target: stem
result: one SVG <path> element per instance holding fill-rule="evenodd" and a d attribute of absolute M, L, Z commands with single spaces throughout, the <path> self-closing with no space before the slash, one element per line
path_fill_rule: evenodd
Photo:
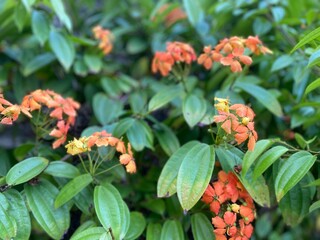
<path fill-rule="evenodd" d="M 113 169 L 114 168 L 119 166 L 120 165 L 122 164 L 120 163 L 117 164 L 107 169 L 96 174 L 94 175 L 97 176 L 101 174 L 105 173 Z"/>
<path fill-rule="evenodd" d="M 86 172 L 89 173 L 89 172 L 86 167 L 84 163 L 83 159 L 79 153 L 78 155 L 81 161 L 83 167 Z"/>

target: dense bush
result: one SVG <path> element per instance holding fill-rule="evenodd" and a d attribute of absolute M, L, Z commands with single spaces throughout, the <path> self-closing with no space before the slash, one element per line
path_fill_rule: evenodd
<path fill-rule="evenodd" d="M 139 0 L 122 1 L 76 0 L 72 1 L 52 0 L 1 0 L 0 5 L 0 131 L 0 239 L 176 239 L 315 239 L 320 237 L 319 220 L 320 90 L 320 49 L 320 11 L 316 0 L 297 1 L 293 0 L 198 0 L 167 1 Z"/>

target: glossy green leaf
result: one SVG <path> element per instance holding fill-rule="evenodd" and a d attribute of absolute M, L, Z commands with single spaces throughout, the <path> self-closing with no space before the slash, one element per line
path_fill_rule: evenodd
<path fill-rule="evenodd" d="M 20 162 L 13 166 L 8 172 L 6 176 L 6 180 L 7 184 L 12 185 L 17 185 L 28 181 L 37 176 L 48 166 L 49 162 L 47 159 L 40 157 L 31 157 Z"/>
<path fill-rule="evenodd" d="M 238 165 L 242 165 L 242 159 L 244 154 L 238 149 L 235 147 L 231 145 L 225 145 L 227 146 L 221 145 L 220 146 L 216 146 L 215 152 L 223 170 L 226 172 L 233 171 L 234 167 Z"/>
<path fill-rule="evenodd" d="M 143 232 L 146 226 L 146 221 L 143 215 L 139 212 L 131 212 L 130 215 L 130 223 L 128 231 L 124 239 L 127 240 L 131 240 L 138 239 L 138 238 Z"/>
<path fill-rule="evenodd" d="M 78 168 L 77 168 L 71 164 L 63 161 L 51 161 L 48 166 L 45 170 L 44 173 L 57 177 L 72 178 L 74 178 L 80 175 Z"/>
<path fill-rule="evenodd" d="M 89 54 L 85 54 L 84 57 L 84 61 L 91 73 L 97 73 L 101 70 L 102 66 L 102 60 L 100 56 L 99 55 Z"/>
<path fill-rule="evenodd" d="M 158 197 L 168 197 L 174 194 L 177 190 L 176 188 L 178 173 L 183 160 L 189 151 L 194 147 L 200 143 L 197 141 L 192 141 L 187 143 L 178 149 L 169 159 L 162 170 L 162 171 L 158 180 L 157 189 L 157 193 Z"/>
<path fill-rule="evenodd" d="M 124 118 L 119 121 L 114 129 L 112 133 L 114 137 L 122 137 L 128 130 L 132 126 L 135 121 L 135 119 L 128 117 L 129 118 Z"/>
<path fill-rule="evenodd" d="M 295 226 L 300 223 L 309 212 L 309 208 L 315 192 L 315 187 L 311 188 L 302 187 L 310 182 L 310 178 L 307 174 L 303 179 L 296 184 L 293 188 L 288 191 L 279 203 L 279 207 L 283 216 L 283 218 L 286 224 L 291 226 Z"/>
<path fill-rule="evenodd" d="M 213 239 L 215 239 L 215 236 L 213 232 L 213 227 L 209 219 L 202 213 L 196 213 L 191 216 L 191 225 L 193 237 L 194 240 Z"/>
<path fill-rule="evenodd" d="M 214 166 L 215 160 L 214 148 L 206 144 L 199 143 L 190 150 L 185 156 L 179 169 L 177 180 L 177 194 L 181 205 L 184 210 L 189 210 L 196 204 L 203 194 L 209 183 L 211 178 Z"/>
<path fill-rule="evenodd" d="M 256 159 L 268 148 L 272 145 L 272 141 L 270 140 L 259 140 L 256 144 L 254 150 L 252 151 L 247 151 L 243 158 L 241 175 L 244 176 L 247 172 Z"/>
<path fill-rule="evenodd" d="M 256 162 L 256 164 L 253 173 L 253 178 L 256 179 L 261 175 L 278 159 L 289 150 L 287 148 L 283 146 L 277 146 L 270 149 L 263 154 L 258 159 Z"/>
<path fill-rule="evenodd" d="M 107 232 L 106 231 L 103 227 L 92 227 L 90 228 L 84 230 L 84 231 L 73 234 L 70 240 L 95 240 L 99 239 L 102 234 Z"/>
<path fill-rule="evenodd" d="M 93 179 L 91 175 L 89 174 L 84 174 L 79 176 L 78 176 L 73 179 L 64 186 L 60 191 L 55 200 L 54 206 L 57 208 L 58 208 L 70 200 L 76 195 L 93 181 Z"/>
<path fill-rule="evenodd" d="M 128 130 L 127 133 L 128 140 L 129 140 L 132 146 L 136 151 L 140 151 L 144 149 L 144 147 L 147 147 L 151 149 L 153 148 L 153 135 L 152 131 L 148 125 L 142 120 L 138 119 L 136 119 Z"/>
<path fill-rule="evenodd" d="M 9 208 L 9 203 L 6 197 L 1 193 L 0 194 L 0 238 L 3 239 L 11 239 L 15 237 L 16 236 L 17 230 L 18 227 L 14 217 L 12 216 L 11 215 L 8 210 Z"/>
<path fill-rule="evenodd" d="M 319 37 L 320 37 L 320 27 L 317 28 L 309 33 L 301 39 L 291 51 L 291 53 L 295 51 L 299 48 Z"/>
<path fill-rule="evenodd" d="M 142 114 L 146 112 L 147 96 L 146 92 L 142 91 L 138 91 L 130 94 L 129 99 L 130 106 L 133 112 L 137 114 Z"/>
<path fill-rule="evenodd" d="M 196 27 L 198 23 L 202 20 L 204 16 L 203 11 L 201 7 L 201 3 L 199 1 L 187 0 L 183 0 L 183 5 L 185 9 L 189 20 L 192 25 Z"/>
<path fill-rule="evenodd" d="M 160 240 L 162 227 L 161 224 L 157 223 L 149 223 L 147 227 L 146 238 L 146 240 Z"/>
<path fill-rule="evenodd" d="M 320 178 L 318 179 L 317 179 L 307 184 L 305 187 L 314 186 L 320 186 Z"/>
<path fill-rule="evenodd" d="M 310 93 L 310 92 L 315 90 L 316 89 L 320 87 L 320 78 L 316 79 L 316 80 L 312 82 L 306 87 L 305 92 L 304 94 L 306 95 Z"/>
<path fill-rule="evenodd" d="M 7 209 L 7 213 L 12 217 L 13 217 L 17 225 L 18 226 L 16 230 L 17 230 L 16 235 L 14 239 L 19 240 L 28 240 L 30 236 L 31 232 L 31 224 L 30 217 L 27 206 L 26 207 L 25 201 L 22 195 L 18 191 L 14 189 L 9 190 L 3 193 L 7 199 L 9 204 L 9 208 Z"/>
<path fill-rule="evenodd" d="M 313 165 L 317 157 L 312 155 L 308 152 L 304 151 L 301 151 L 294 154 L 287 159 L 280 168 L 275 180 L 275 190 L 277 201 L 279 202 L 287 192 L 297 184 L 305 175 Z"/>
<path fill-rule="evenodd" d="M 294 59 L 289 55 L 281 55 L 280 57 L 276 59 L 272 66 L 271 71 L 272 72 L 274 72 L 282 69 L 288 66 L 293 63 Z"/>
<path fill-rule="evenodd" d="M 45 12 L 36 10 L 33 10 L 32 13 L 32 22 L 31 20 L 32 26 L 32 31 L 35 36 L 41 45 L 43 46 L 44 44 L 47 40 L 49 36 L 50 30 L 50 23 L 47 16 Z"/>
<path fill-rule="evenodd" d="M 92 186 L 89 185 L 82 190 L 76 195 L 74 197 L 73 201 L 77 207 L 81 210 L 83 214 L 89 215 L 92 214 L 93 198 L 93 190 Z"/>
<path fill-rule="evenodd" d="M 246 83 L 242 82 L 240 83 L 236 83 L 235 85 L 240 88 L 244 91 L 256 98 L 262 105 L 266 107 L 269 111 L 277 116 L 282 116 L 283 114 L 282 109 L 280 104 L 274 95 L 271 94 L 270 91 L 266 90 L 263 88 L 250 83 Z"/>
<path fill-rule="evenodd" d="M 55 12 L 59 18 L 67 28 L 70 32 L 72 29 L 72 23 L 70 19 L 65 10 L 65 8 L 62 0 L 50 0 L 51 3 Z"/>
<path fill-rule="evenodd" d="M 156 110 L 162 107 L 174 99 L 182 94 L 183 92 L 182 88 L 181 88 L 177 86 L 172 86 L 161 89 L 157 94 L 156 94 L 151 98 L 148 106 L 148 110 L 151 112 Z"/>
<path fill-rule="evenodd" d="M 103 125 L 105 125 L 112 122 L 118 118 L 122 113 L 123 109 L 123 104 L 119 101 L 112 99 L 101 93 L 99 93 L 94 96 L 93 101 L 93 110 L 98 121 Z"/>
<path fill-rule="evenodd" d="M 21 32 L 26 22 L 27 14 L 26 8 L 20 3 L 18 3 L 14 10 L 14 20 L 17 27 L 19 31 L 20 32 Z"/>
<path fill-rule="evenodd" d="M 45 66 L 46 66 L 55 60 L 57 58 L 51 53 L 46 53 L 36 56 L 24 66 L 23 70 L 23 74 L 24 76 L 28 76 L 33 73 Z"/>
<path fill-rule="evenodd" d="M 170 156 L 179 149 L 180 145 L 179 140 L 174 132 L 170 128 L 163 124 L 158 124 L 156 129 L 155 131 L 155 135 L 157 138 L 162 148 L 167 155 Z"/>
<path fill-rule="evenodd" d="M 88 220 L 84 222 L 76 229 L 77 230 L 73 233 L 72 237 L 75 236 L 80 233 L 88 229 L 92 228 L 97 227 L 97 223 L 93 220 Z M 105 231 L 103 227 L 101 227 L 104 231 L 102 232 L 106 232 Z"/>
<path fill-rule="evenodd" d="M 74 60 L 75 56 L 75 48 L 71 40 L 66 36 L 60 32 L 59 32 L 55 30 L 51 30 L 49 38 L 49 42 L 52 50 L 56 56 L 61 65 L 62 65 L 67 72 L 70 68 Z"/>
<path fill-rule="evenodd" d="M 123 201 L 119 192 L 110 184 L 104 184 L 104 186 L 96 186 L 94 190 L 94 202 L 95 210 L 99 220 L 105 229 L 107 230 L 111 228 L 113 235 L 116 239 L 123 239 L 127 232 L 130 220 L 130 216 L 131 215 L 127 216 L 125 203 Z"/>
<path fill-rule="evenodd" d="M 307 145 L 307 142 L 306 141 L 301 134 L 297 133 L 295 133 L 294 136 L 296 141 L 302 149 L 305 149 Z"/>
<path fill-rule="evenodd" d="M 309 207 L 309 213 L 310 213 L 320 208 L 320 200 L 319 200 L 315 202 Z"/>
<path fill-rule="evenodd" d="M 182 240 L 186 239 L 184 237 L 182 226 L 180 222 L 176 220 L 167 220 L 164 224 L 162 228 L 161 233 L 160 240 Z"/>
<path fill-rule="evenodd" d="M 54 206 L 54 201 L 59 192 L 59 190 L 52 184 L 48 181 L 44 179 L 40 179 L 40 181 L 35 185 L 25 184 L 24 189 L 27 199 L 27 201 L 33 215 L 39 224 L 43 229 L 51 238 L 60 240 L 69 227 L 70 223 L 70 216 L 68 207 L 66 205 L 56 209 Z"/>
<path fill-rule="evenodd" d="M 204 116 L 206 112 L 206 106 L 207 108 L 206 102 L 203 98 L 193 94 L 190 94 L 184 99 L 183 104 L 183 109 L 182 107 L 184 117 L 190 127 L 194 127 Z"/>

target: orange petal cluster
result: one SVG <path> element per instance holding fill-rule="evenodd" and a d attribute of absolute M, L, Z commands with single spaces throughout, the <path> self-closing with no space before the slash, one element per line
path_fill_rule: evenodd
<path fill-rule="evenodd" d="M 230 106 L 228 99 L 216 98 L 214 99 L 219 102 L 215 106 L 218 111 L 218 115 L 214 116 L 214 121 L 221 124 L 221 128 L 229 135 L 233 136 L 237 143 L 240 144 L 244 142 L 248 139 L 248 150 L 251 151 L 254 149 L 258 137 L 257 133 L 254 128 L 254 121 L 255 114 L 251 108 L 245 105 L 241 104 L 235 104 Z"/>
<path fill-rule="evenodd" d="M 255 218 L 255 208 L 253 200 L 235 175 L 231 172 L 227 173 L 221 170 L 218 174 L 218 180 L 208 186 L 202 197 L 202 201 L 210 206 L 210 210 L 216 215 L 212 219 L 212 223 L 214 227 L 215 238 L 219 240 L 246 240 L 250 238 L 253 231 L 253 227 L 251 224 Z"/>
<path fill-rule="evenodd" d="M 113 37 L 112 33 L 108 30 L 107 29 L 103 29 L 100 25 L 96 26 L 92 29 L 95 39 L 100 40 L 99 47 L 102 51 L 104 55 L 108 55 L 112 50 L 113 46 L 112 41 Z"/>
<path fill-rule="evenodd" d="M 174 7 L 174 5 L 172 4 L 163 4 L 165 5 L 161 6 L 157 14 L 153 20 L 156 20 L 160 18 L 163 19 L 163 15 L 165 14 L 164 18 L 164 22 L 167 28 L 168 27 L 179 21 L 187 18 L 187 16 L 185 12 L 178 6 Z"/>
<path fill-rule="evenodd" d="M 167 76 L 172 69 L 175 63 L 178 62 L 182 62 L 188 64 L 190 64 L 197 59 L 194 49 L 188 44 L 175 41 L 177 42 L 169 42 L 167 43 L 166 52 L 156 52 L 152 62 L 152 72 L 155 73 L 159 71 L 160 72 L 162 76 Z"/>
<path fill-rule="evenodd" d="M 244 53 L 246 48 L 250 50 L 253 54 L 258 55 L 261 53 L 266 54 L 272 54 L 271 50 L 264 46 L 258 36 L 250 36 L 246 39 L 234 36 L 236 37 L 226 38 L 220 41 L 220 43 L 215 46 L 213 50 L 210 46 L 205 46 L 203 50 L 204 53 L 200 55 L 198 59 L 198 63 L 202 65 L 207 69 L 211 69 L 213 63 L 217 62 L 225 66 L 229 66 L 232 72 L 242 72 L 242 64 L 247 65 L 252 65 L 252 58 L 248 56 Z"/>
<path fill-rule="evenodd" d="M 82 137 L 79 139 L 75 139 L 71 141 L 65 146 L 69 154 L 74 155 L 82 153 L 91 151 L 91 148 L 94 147 L 110 146 L 115 148 L 117 152 L 121 154 L 119 159 L 121 164 L 125 166 L 128 173 L 136 173 L 136 166 L 135 161 L 131 147 L 129 142 L 126 149 L 125 144 L 122 140 L 115 137 L 103 130 L 103 131 L 94 133 L 88 137 Z"/>

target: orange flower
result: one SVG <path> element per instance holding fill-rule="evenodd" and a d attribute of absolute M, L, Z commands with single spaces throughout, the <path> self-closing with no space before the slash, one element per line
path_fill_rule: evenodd
<path fill-rule="evenodd" d="M 214 116 L 214 122 L 219 123 L 223 123 L 221 126 L 221 127 L 227 134 L 231 134 L 232 130 L 236 130 L 239 125 L 237 117 L 234 114 L 225 112 L 219 111 L 219 115 Z"/>
<path fill-rule="evenodd" d="M 254 210 L 251 208 L 247 206 L 241 205 L 240 207 L 240 211 L 239 211 L 241 216 L 243 217 L 245 225 L 246 224 L 248 224 L 254 220 L 255 216 Z"/>
<path fill-rule="evenodd" d="M 105 55 L 109 54 L 112 50 L 113 46 L 112 42 L 113 36 L 111 32 L 109 30 L 105 29 L 98 25 L 99 26 L 94 27 L 93 29 L 94 37 L 100 41 L 99 46 L 99 47 L 103 52 Z"/>
<path fill-rule="evenodd" d="M 245 41 L 245 43 L 246 47 L 250 49 L 254 54 L 258 55 L 262 53 L 263 54 L 272 54 L 273 52 L 271 50 L 264 46 L 263 45 L 261 41 L 258 36 L 252 37 L 254 36 L 249 36 Z"/>
<path fill-rule="evenodd" d="M 203 50 L 205 52 L 199 56 L 198 59 L 198 64 L 202 64 L 208 71 L 212 66 L 213 62 L 219 62 L 222 57 L 222 55 L 218 52 L 214 50 L 211 50 L 211 46 L 205 46 Z"/>
<path fill-rule="evenodd" d="M 169 54 L 165 52 L 156 52 L 152 62 L 152 72 L 155 73 L 159 71 L 160 71 L 161 75 L 163 76 L 167 76 L 172 69 L 173 65 L 174 65 L 174 61 L 173 57 Z"/>
<path fill-rule="evenodd" d="M 217 182 L 213 184 L 213 187 L 209 184 L 207 188 L 202 197 L 202 201 L 206 203 L 206 204 L 210 204 L 210 210 L 216 214 L 218 214 L 220 209 L 221 204 L 226 201 L 227 197 L 224 192 L 223 188 L 223 184 L 219 182 Z"/>
<path fill-rule="evenodd" d="M 57 128 L 55 128 L 51 131 L 49 135 L 58 139 L 54 141 L 52 145 L 52 148 L 55 149 L 64 144 L 67 139 L 67 134 L 69 129 L 69 125 L 67 124 L 62 120 L 57 122 Z"/>
<path fill-rule="evenodd" d="M 134 160 L 131 160 L 126 166 L 126 170 L 127 172 L 132 174 L 135 173 L 136 173 L 136 165 Z"/>
<path fill-rule="evenodd" d="M 31 112 L 32 111 L 37 110 L 41 108 L 41 105 L 36 101 L 32 95 L 26 95 L 23 99 L 21 105 L 22 106 L 26 108 L 29 108 Z"/>
<path fill-rule="evenodd" d="M 184 62 L 188 64 L 191 64 L 191 62 L 196 60 L 196 58 L 197 58 L 193 48 L 188 44 L 175 41 L 177 42 L 168 42 L 167 45 L 167 52 L 170 53 L 174 60 L 174 61 L 179 62 Z"/>
<path fill-rule="evenodd" d="M 1 123 L 4 124 L 11 125 L 13 122 L 14 120 L 15 122 L 20 114 L 20 107 L 17 105 L 12 105 L 4 109 L 1 113 L 3 116 Z"/>
<path fill-rule="evenodd" d="M 0 112 L 4 110 L 6 108 L 2 105 L 10 106 L 13 104 L 11 103 L 5 99 L 4 100 L 3 94 L 0 94 Z"/>

